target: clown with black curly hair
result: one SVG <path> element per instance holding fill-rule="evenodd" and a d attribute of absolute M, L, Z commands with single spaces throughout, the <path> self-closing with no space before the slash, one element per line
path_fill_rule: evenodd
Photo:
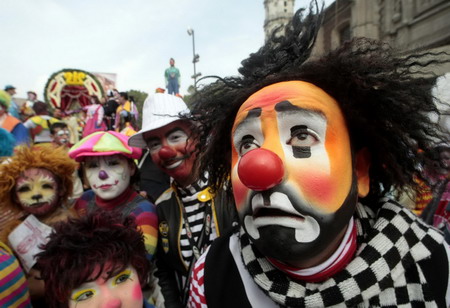
<path fill-rule="evenodd" d="M 273 36 L 261 49 L 242 62 L 240 76 L 221 79 L 198 92 L 192 113 L 200 125 L 202 168 L 210 173 L 209 181 L 216 190 L 231 185 L 241 223 L 240 228 L 216 240 L 195 265 L 190 294 L 190 307 L 326 307 L 404 307 L 417 306 L 446 307 L 450 304 L 449 275 L 450 253 L 441 233 L 426 224 L 411 212 L 387 197 L 389 191 L 415 187 L 414 176 L 418 174 L 420 157 L 417 149 L 428 149 L 445 137 L 427 115 L 431 112 L 439 114 L 430 92 L 434 79 L 427 67 L 444 62 L 450 62 L 450 55 L 421 51 L 407 56 L 399 54 L 383 43 L 368 39 L 355 39 L 324 56 L 314 57 L 310 56 L 322 15 L 311 11 L 305 18 L 299 10 L 287 27 L 285 36 Z"/>

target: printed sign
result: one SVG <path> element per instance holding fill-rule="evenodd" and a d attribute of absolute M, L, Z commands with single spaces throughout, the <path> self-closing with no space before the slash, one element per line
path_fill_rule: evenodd
<path fill-rule="evenodd" d="M 26 219 L 9 234 L 8 239 L 11 246 L 20 260 L 22 265 L 27 273 L 33 267 L 36 261 L 34 256 L 40 252 L 39 246 L 48 242 L 48 237 L 53 229 L 47 225 L 42 223 L 33 215 L 29 215 Z"/>

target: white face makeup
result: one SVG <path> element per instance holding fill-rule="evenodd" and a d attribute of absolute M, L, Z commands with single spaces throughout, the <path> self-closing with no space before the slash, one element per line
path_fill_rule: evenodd
<path fill-rule="evenodd" d="M 258 249 L 265 255 L 295 266 L 314 265 L 331 253 L 333 248 L 339 241 L 354 211 L 357 196 L 356 179 L 353 175 L 352 158 L 348 132 L 342 112 L 338 104 L 322 90 L 309 83 L 292 81 L 271 85 L 256 92 L 242 105 L 236 116 L 232 133 L 232 163 L 231 178 L 236 205 L 243 226 Z"/>
<path fill-rule="evenodd" d="M 58 145 L 68 145 L 70 136 L 70 132 L 68 129 L 64 129 L 59 128 L 55 129 L 55 132 L 52 137 L 53 137 L 53 142 Z"/>
<path fill-rule="evenodd" d="M 115 198 L 122 194 L 130 184 L 130 179 L 135 170 L 129 164 L 126 158 L 120 155 L 114 155 L 110 156 L 86 157 L 84 167 L 89 184 L 96 195 L 105 200 L 110 200 Z"/>
<path fill-rule="evenodd" d="M 118 307 L 125 308 L 143 308 L 143 297 L 138 275 L 133 267 L 130 266 L 119 273 L 108 279 L 104 271 L 100 277 L 93 281 L 84 283 L 76 289 L 72 290 L 69 301 L 69 308 L 91 308 L 95 307 L 108 308 L 114 308 Z"/>

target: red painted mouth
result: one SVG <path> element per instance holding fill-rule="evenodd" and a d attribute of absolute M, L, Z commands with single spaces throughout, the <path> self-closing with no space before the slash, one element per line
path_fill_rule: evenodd
<path fill-rule="evenodd" d="M 95 190 L 96 189 L 107 190 L 111 188 L 112 187 L 117 185 L 119 181 L 117 180 L 113 183 L 115 184 L 103 184 L 99 186 L 94 185 Z"/>

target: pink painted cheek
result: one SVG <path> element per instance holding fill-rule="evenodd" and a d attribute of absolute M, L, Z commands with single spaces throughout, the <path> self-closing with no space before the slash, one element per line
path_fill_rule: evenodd
<path fill-rule="evenodd" d="M 298 184 L 303 192 L 305 199 L 309 202 L 316 206 L 329 211 L 333 212 L 339 208 L 342 202 L 336 202 L 336 198 L 337 188 L 336 182 L 327 175 L 320 174 L 316 173 L 306 174 L 303 171 L 301 175 L 296 175 L 295 180 Z"/>
<path fill-rule="evenodd" d="M 142 300 L 143 297 L 142 292 L 141 286 L 138 284 L 136 284 L 133 288 L 132 292 L 131 292 L 133 300 Z"/>
<path fill-rule="evenodd" d="M 103 306 L 102 304 L 102 308 L 120 308 L 122 305 L 122 303 L 120 299 L 110 299 L 112 300 L 108 300 Z"/>

